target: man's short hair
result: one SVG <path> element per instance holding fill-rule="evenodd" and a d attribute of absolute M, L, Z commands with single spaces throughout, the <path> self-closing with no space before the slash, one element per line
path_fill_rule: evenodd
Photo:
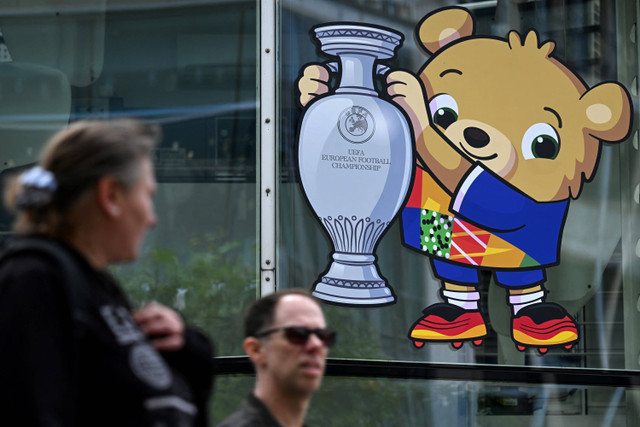
<path fill-rule="evenodd" d="M 317 300 L 312 296 L 310 292 L 304 289 L 296 288 L 291 288 L 267 295 L 257 300 L 246 309 L 244 319 L 244 329 L 245 337 L 252 337 L 271 326 L 274 322 L 276 306 L 282 297 L 289 295 L 301 295 L 307 297 L 319 305 Z"/>

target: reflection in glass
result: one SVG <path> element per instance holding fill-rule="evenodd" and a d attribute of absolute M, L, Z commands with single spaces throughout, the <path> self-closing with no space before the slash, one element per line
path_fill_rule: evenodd
<path fill-rule="evenodd" d="M 439 301 L 438 284 L 425 261 L 401 246 L 397 222 L 384 236 L 377 250 L 380 268 L 396 293 L 398 302 L 393 306 L 362 310 L 327 306 L 329 320 L 341 329 L 341 344 L 335 350 L 343 357 L 357 357 L 420 361 L 603 368 L 616 369 L 638 369 L 636 354 L 625 356 L 623 295 L 621 230 L 625 219 L 621 206 L 622 192 L 628 191 L 618 168 L 624 144 L 604 147 L 595 180 L 585 187 L 579 199 L 571 203 L 562 241 L 561 264 L 547 271 L 548 301 L 561 303 L 578 320 L 582 342 L 570 351 L 554 350 L 542 358 L 530 351 L 520 353 L 514 347 L 510 332 L 505 290 L 495 285 L 489 275 L 482 276 L 480 309 L 489 314 L 490 331 L 481 347 L 464 347 L 455 353 L 447 344 L 430 344 L 417 353 L 407 339 L 408 327 L 424 307 Z M 311 210 L 304 201 L 295 172 L 295 134 L 300 112 L 295 103 L 295 83 L 302 65 L 325 60 L 315 51 L 308 48 L 311 38 L 309 31 L 313 26 L 330 21 L 352 21 L 372 23 L 402 31 L 407 41 L 392 66 L 417 72 L 428 58 L 411 42 L 414 29 L 420 18 L 443 4 L 422 1 L 340 2 L 327 0 L 319 7 L 308 8 L 293 1 L 281 1 L 280 111 L 282 126 L 280 136 L 280 205 L 281 225 L 278 272 L 278 286 L 313 286 L 317 271 L 323 270 L 331 244 L 316 223 Z M 618 80 L 628 85 L 632 80 L 623 78 L 628 73 L 637 74 L 637 60 L 622 64 L 617 55 L 625 48 L 634 46 L 627 35 L 632 28 L 615 19 L 622 10 L 614 10 L 610 3 L 588 0 L 566 3 L 534 2 L 499 2 L 466 2 L 462 5 L 474 13 L 477 23 L 476 34 L 504 37 L 512 29 L 522 33 L 534 27 L 538 32 L 540 40 L 555 40 L 557 55 L 591 85 L 608 80 Z M 385 86 L 381 80 L 375 84 Z"/>
<path fill-rule="evenodd" d="M 256 134 L 257 26 L 257 1 L 205 1 L 187 2 L 134 0 L 56 1 L 41 0 L 26 2 L 1 2 L 0 25 L 6 45 L 0 63 L 0 136 L 3 144 L 0 162 L 3 172 L 32 163 L 47 135 L 76 119 L 133 116 L 161 124 L 164 137 L 154 154 L 155 170 L 159 184 L 155 202 L 160 225 L 147 237 L 139 262 L 115 270 L 137 305 L 154 299 L 179 309 L 219 341 L 218 355 L 241 354 L 239 318 L 244 307 L 255 298 L 257 283 L 257 218 L 258 212 L 256 179 L 258 143 Z M 0 212 L 0 231 L 8 230 L 12 219 L 4 212 Z"/>
<path fill-rule="evenodd" d="M 605 387 L 592 387 L 548 384 L 540 385 L 514 384 L 509 386 L 494 383 L 480 382 L 430 380 L 402 380 L 371 378 L 326 377 L 320 390 L 314 395 L 306 421 L 308 425 L 340 427 L 363 426 L 476 426 L 492 427 L 513 426 L 564 426 L 570 423 L 579 423 L 585 426 L 633 426 L 633 416 L 628 414 L 626 401 L 638 392 L 623 388 Z M 221 401 L 213 400 L 213 419 L 217 423 L 237 408 L 244 397 L 253 387 L 252 376 L 227 376 L 216 384 L 216 391 Z"/>

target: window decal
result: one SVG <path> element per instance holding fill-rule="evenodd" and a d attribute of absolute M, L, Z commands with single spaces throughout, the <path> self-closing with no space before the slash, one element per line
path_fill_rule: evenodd
<path fill-rule="evenodd" d="M 314 285 L 314 295 L 333 304 L 364 307 L 395 303 L 394 291 L 378 271 L 374 250 L 391 222 L 399 215 L 404 246 L 426 256 L 435 277 L 439 280 L 442 302 L 428 306 L 409 329 L 408 337 L 417 349 L 429 342 L 449 342 L 456 350 L 466 342 L 480 346 L 487 332 L 486 315 L 479 310 L 479 270 L 492 272 L 495 283 L 508 290 L 507 303 L 511 310 L 511 336 L 518 350 L 534 348 L 542 355 L 552 348 L 570 349 L 580 340 L 575 319 L 562 305 L 547 301 L 546 269 L 559 264 L 561 240 L 569 206 L 595 174 L 603 142 L 622 142 L 631 130 L 632 106 L 628 92 L 619 82 L 606 82 L 590 87 L 554 55 L 555 42 L 541 41 L 535 29 L 522 36 L 513 30 L 504 38 L 474 35 L 474 17 L 463 7 L 449 7 L 432 11 L 417 24 L 416 38 L 430 57 L 418 72 L 389 69 L 376 62 L 392 57 L 403 37 L 392 30 L 361 24 L 327 24 L 313 29 L 324 53 L 339 57 L 339 64 L 305 64 L 296 87 L 304 111 L 299 128 L 299 175 L 308 202 L 333 242 L 333 262 Z M 375 72 L 384 72 L 384 94 L 377 94 L 372 83 Z M 330 88 L 331 73 L 337 73 L 340 84 Z"/>

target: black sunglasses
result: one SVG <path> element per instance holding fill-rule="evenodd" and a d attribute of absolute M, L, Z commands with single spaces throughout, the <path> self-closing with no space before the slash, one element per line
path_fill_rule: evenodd
<path fill-rule="evenodd" d="M 288 326 L 282 327 L 274 328 L 259 332 L 254 335 L 257 338 L 264 337 L 279 331 L 284 331 L 284 334 L 289 343 L 296 345 L 305 345 L 307 342 L 311 334 L 315 334 L 323 343 L 326 347 L 330 347 L 335 343 L 337 335 L 336 331 L 330 328 L 325 328 L 311 329 L 301 326 Z"/>

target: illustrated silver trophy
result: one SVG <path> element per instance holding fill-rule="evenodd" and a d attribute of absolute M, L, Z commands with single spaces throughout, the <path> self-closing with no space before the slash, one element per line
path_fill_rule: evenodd
<path fill-rule="evenodd" d="M 402 206 L 410 186 L 414 164 L 412 140 L 408 122 L 398 108 L 380 97 L 374 86 L 374 73 L 389 70 L 376 61 L 392 58 L 403 39 L 402 35 L 386 28 L 366 25 L 332 24 L 314 28 L 315 35 L 324 53 L 339 58 L 339 65 L 330 63 L 330 68 L 339 74 L 340 83 L 335 90 L 311 103 L 303 114 L 299 135 L 298 155 L 301 183 L 308 202 L 332 241 L 332 261 L 328 269 L 313 286 L 313 296 L 335 304 L 358 306 L 375 306 L 395 303 L 394 293 L 379 271 L 374 253 L 380 239 Z"/>

